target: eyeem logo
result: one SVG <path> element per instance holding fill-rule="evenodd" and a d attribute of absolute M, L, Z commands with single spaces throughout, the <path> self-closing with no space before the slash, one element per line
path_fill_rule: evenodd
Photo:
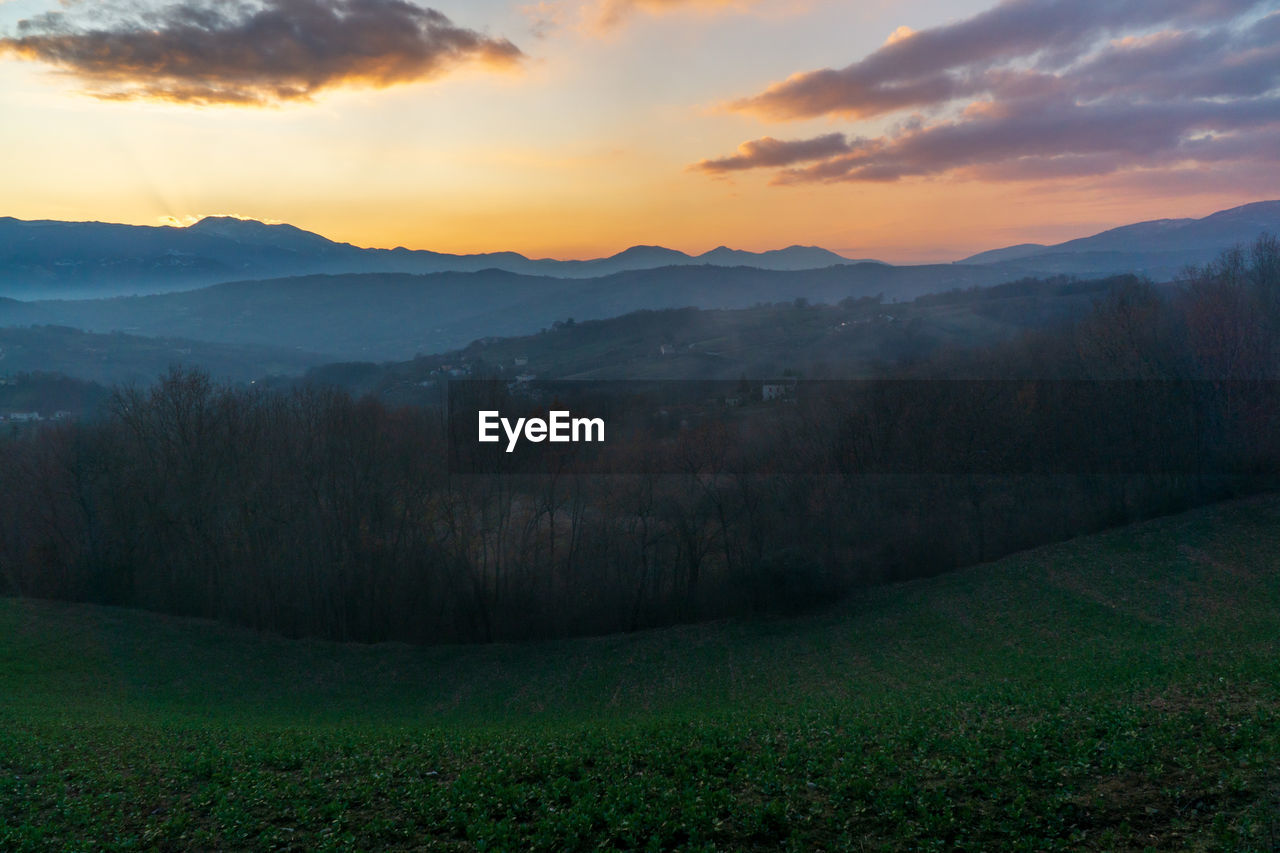
<path fill-rule="evenodd" d="M 572 418 L 570 412 L 554 410 L 548 413 L 548 419 L 536 418 L 518 418 L 513 425 L 509 419 L 501 417 L 497 410 L 478 412 L 478 441 L 482 443 L 495 443 L 500 441 L 499 428 L 505 433 L 508 443 L 505 451 L 511 454 L 522 436 L 525 440 L 536 443 L 547 441 L 554 443 L 583 442 L 604 442 L 604 421 L 600 418 Z"/>

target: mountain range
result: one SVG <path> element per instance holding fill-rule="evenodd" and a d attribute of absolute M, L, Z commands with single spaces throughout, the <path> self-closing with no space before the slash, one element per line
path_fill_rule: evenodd
<path fill-rule="evenodd" d="M 456 255 L 423 250 L 362 248 L 332 240 L 287 224 L 271 224 L 228 217 L 208 217 L 188 227 L 125 225 L 93 222 L 28 221 L 0 217 L 0 296 L 23 298 L 70 298 L 157 293 L 192 289 L 226 281 L 318 274 L 472 272 L 491 270 L 561 278 L 586 278 L 677 265 L 747 266 L 767 270 L 803 270 L 858 262 L 817 247 L 796 246 L 757 253 L 720 247 L 696 256 L 657 246 L 634 246 L 610 257 L 590 260 L 531 259 L 515 252 Z"/>
<path fill-rule="evenodd" d="M 881 263 L 847 258 L 822 248 L 801 245 L 758 253 L 720 247 L 696 256 L 660 246 L 637 245 L 609 257 L 587 260 L 532 259 L 514 252 L 456 255 L 423 250 L 363 248 L 334 241 L 287 224 L 271 224 L 228 217 L 208 217 L 189 227 L 120 225 L 95 222 L 29 221 L 0 217 L 0 296 L 23 299 L 83 298 L 189 290 L 222 282 L 325 274 L 479 272 L 488 270 L 565 279 L 585 279 L 676 266 L 747 267 L 760 270 L 795 271 Z M 1262 232 L 1280 233 L 1280 201 L 1263 201 L 1215 213 L 1201 219 L 1164 219 L 1137 223 L 1055 245 L 1025 244 L 990 250 L 956 262 L 957 266 L 988 266 L 998 280 L 1057 274 L 1101 276 L 1134 271 L 1160 281 L 1177 275 L 1186 265 L 1206 263 L 1231 246 L 1252 241 Z M 955 286 L 942 274 L 939 288 Z"/>

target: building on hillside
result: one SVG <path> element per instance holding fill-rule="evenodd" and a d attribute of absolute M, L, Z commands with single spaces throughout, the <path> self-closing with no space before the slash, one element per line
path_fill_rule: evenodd
<path fill-rule="evenodd" d="M 787 398 L 793 395 L 796 387 L 796 380 L 792 379 L 784 379 L 782 380 L 774 380 L 763 383 L 761 389 L 761 399 L 765 402 Z"/>

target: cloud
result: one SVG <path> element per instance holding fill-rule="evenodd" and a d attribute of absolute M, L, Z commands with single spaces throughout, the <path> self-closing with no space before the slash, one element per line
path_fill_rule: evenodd
<path fill-rule="evenodd" d="M 496 66 L 512 66 L 523 57 L 514 44 L 453 25 L 443 13 L 403 0 L 266 0 L 256 5 L 202 0 L 180 3 L 94 27 L 78 25 L 63 13 L 47 14 L 19 22 L 16 36 L 0 38 L 0 54 L 47 64 L 81 79 L 91 94 L 104 99 L 151 99 L 200 104 L 259 104 L 308 99 L 322 90 L 344 86 L 384 87 L 438 77 L 463 62 L 474 61 Z"/>
<path fill-rule="evenodd" d="M 806 140 L 785 141 L 767 137 L 742 143 L 736 154 L 720 158 L 703 160 L 693 165 L 692 169 L 713 174 L 763 167 L 779 167 L 807 161 L 823 159 L 839 154 L 851 152 L 854 148 L 842 133 L 833 133 Z"/>
<path fill-rule="evenodd" d="M 1099 0 L 1009 0 L 988 11 L 954 24 L 916 32 L 900 30 L 884 46 L 849 67 L 801 72 L 729 107 L 768 120 L 831 118 L 865 119 L 911 110 L 916 114 L 881 136 L 862 140 L 854 149 L 780 164 L 738 154 L 694 164 L 701 171 L 716 171 L 705 164 L 734 164 L 733 168 L 786 167 L 774 175 L 773 184 L 849 181 L 887 181 L 946 173 L 987 180 L 1025 180 L 1111 174 L 1129 168 L 1170 167 L 1244 160 L 1274 163 L 1280 156 L 1266 146 L 1280 138 L 1280 12 L 1259 16 L 1260 0 L 1168 0 L 1146 3 Z"/>
<path fill-rule="evenodd" d="M 909 27 L 904 25 L 899 27 L 886 39 L 886 45 L 891 45 L 908 38 L 915 34 L 915 31 Z"/>
<path fill-rule="evenodd" d="M 912 33 L 908 38 L 899 35 L 862 60 L 842 69 L 824 69 L 796 74 L 756 95 L 732 102 L 731 109 L 770 119 L 794 119 L 830 115 L 865 118 L 900 109 L 940 104 L 987 88 L 986 71 L 1019 60 L 1037 60 L 1047 68 L 1073 63 L 1094 40 L 1107 34 L 1161 25 L 1187 26 L 1243 15 L 1267 0 L 1162 0 L 1158 2 L 1117 2 L 1113 0 L 1009 0 L 986 12 L 960 22 Z"/>
<path fill-rule="evenodd" d="M 567 14 L 564 4 L 555 0 L 539 0 L 539 2 L 522 5 L 519 10 L 527 19 L 531 33 L 537 38 L 544 38 L 564 26 Z"/>
<path fill-rule="evenodd" d="M 785 170 L 774 178 L 778 184 L 843 181 L 890 181 L 911 176 L 927 176 L 967 168 L 971 178 L 1015 180 L 1111 173 L 1129 165 L 1187 162 L 1208 162 L 1246 158 L 1280 159 L 1280 145 L 1270 155 L 1258 139 L 1280 140 L 1280 96 L 1224 103 L 1132 105 L 1125 102 L 1076 107 L 1058 103 L 1022 105 L 1019 109 L 987 118 L 936 123 L 895 137 L 869 141 L 862 150 L 826 159 L 809 167 Z"/>
<path fill-rule="evenodd" d="M 616 27 L 637 12 L 658 13 L 680 10 L 716 10 L 747 5 L 754 0 L 595 0 L 588 10 L 588 19 L 593 27 L 600 30 L 606 30 Z"/>
<path fill-rule="evenodd" d="M 658 15 L 676 12 L 692 12 L 713 14 L 724 11 L 744 11 L 749 7 L 763 4 L 767 0 L 540 0 L 519 6 L 519 10 L 529 22 L 531 32 L 538 37 L 543 37 L 556 30 L 567 28 L 589 36 L 606 36 L 614 33 L 624 24 L 638 14 Z"/>

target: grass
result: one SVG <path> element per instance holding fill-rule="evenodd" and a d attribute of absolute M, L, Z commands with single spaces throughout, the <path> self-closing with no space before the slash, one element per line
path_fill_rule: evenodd
<path fill-rule="evenodd" d="M 289 641 L 217 624 L 107 608 L 16 600 L 0 600 L 0 850 L 48 849 L 833 850 L 1275 850 L 1280 838 L 1280 498 L 1231 503 L 1049 547 L 934 579 L 884 588 L 805 619 L 700 625 L 633 635 L 514 646 L 416 648 Z"/>

